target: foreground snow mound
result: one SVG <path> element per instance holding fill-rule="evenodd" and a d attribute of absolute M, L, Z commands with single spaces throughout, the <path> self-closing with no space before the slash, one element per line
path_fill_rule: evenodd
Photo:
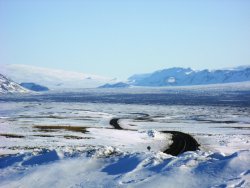
<path fill-rule="evenodd" d="M 86 156 L 99 158 L 103 157 L 107 157 L 112 156 L 118 155 L 117 156 L 122 154 L 121 150 L 118 149 L 118 148 L 110 146 L 105 146 L 98 148 L 94 148 L 94 149 L 87 152 L 89 154 Z"/>
<path fill-rule="evenodd" d="M 106 146 L 106 148 L 98 149 L 95 155 L 88 155 L 88 152 L 68 155 L 69 154 L 53 150 L 44 150 L 40 152 L 27 153 L 2 157 L 0 160 L 0 187 L 189 187 L 250 187 L 250 150 L 240 151 L 229 155 L 225 155 L 221 153 L 193 152 L 187 152 L 177 157 L 170 156 L 160 152 L 136 153 L 124 153 L 120 151 L 118 156 L 115 148 Z"/>

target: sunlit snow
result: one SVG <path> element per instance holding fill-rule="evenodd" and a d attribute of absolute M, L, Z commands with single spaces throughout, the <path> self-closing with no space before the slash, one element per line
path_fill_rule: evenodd
<path fill-rule="evenodd" d="M 164 99 L 161 93 L 166 93 L 166 89 L 152 91 L 147 89 L 135 90 L 125 90 L 119 93 L 108 90 L 87 91 L 82 93 L 60 94 L 53 93 L 44 95 L 20 96 L 6 96 L 0 98 L 0 155 L 0 187 L 150 187 L 250 187 L 250 181 L 250 148 L 250 142 L 249 138 L 250 130 L 250 109 L 246 99 L 239 97 L 246 102 L 240 102 L 238 97 L 241 93 L 245 94 L 248 90 L 239 91 L 212 90 L 203 90 L 201 86 L 193 93 L 186 93 L 186 89 L 182 90 L 169 90 L 168 96 L 177 104 L 184 96 L 188 95 L 186 105 L 175 105 Z M 200 150 L 182 153 L 176 157 L 163 153 L 172 143 L 171 134 L 166 134 L 160 131 L 181 131 L 191 135 L 200 143 Z M 118 121 L 124 130 L 117 130 L 109 124 L 112 118 L 122 118 Z M 144 103 L 139 103 L 137 96 L 144 96 Z M 163 104 L 152 104 L 154 98 Z M 204 98 L 210 100 L 211 104 L 209 106 Z M 228 93 L 228 98 L 224 98 L 224 93 Z M 147 99 L 147 92 L 152 97 Z M 115 101 L 120 98 L 120 102 Z"/>

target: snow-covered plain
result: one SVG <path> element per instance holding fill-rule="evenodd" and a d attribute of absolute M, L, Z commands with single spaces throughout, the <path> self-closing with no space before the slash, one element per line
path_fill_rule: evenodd
<path fill-rule="evenodd" d="M 11 96 L 11 100 L 0 98 L 0 155 L 0 187 L 142 187 L 250 187 L 250 109 L 249 105 L 234 105 L 226 105 L 223 101 L 222 105 L 192 105 L 188 104 L 182 105 L 129 104 L 120 103 L 100 102 L 96 103 L 88 102 L 57 101 L 58 99 L 46 98 L 38 99 L 42 96 L 36 96 L 37 100 L 30 99 L 16 102 Z M 162 152 L 172 144 L 171 135 L 159 131 L 180 131 L 191 134 L 201 145 L 199 151 L 191 152 L 186 152 L 176 157 Z M 116 130 L 108 123 L 113 117 L 121 118 L 119 123 L 125 130 Z M 221 100 L 226 99 L 221 94 Z M 151 146 L 150 152 L 146 147 Z"/>

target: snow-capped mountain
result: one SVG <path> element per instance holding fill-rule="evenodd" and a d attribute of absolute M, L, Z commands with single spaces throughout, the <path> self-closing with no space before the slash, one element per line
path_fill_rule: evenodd
<path fill-rule="evenodd" d="M 108 88 L 116 88 L 124 86 L 124 87 L 135 86 L 146 86 L 150 87 L 171 86 L 183 86 L 196 85 L 219 84 L 250 81 L 250 66 L 240 66 L 240 67 L 224 69 L 216 70 L 210 70 L 206 69 L 197 71 L 190 68 L 181 68 L 177 67 L 156 71 L 152 73 L 142 74 L 137 74 L 132 76 L 127 79 L 129 80 L 123 83 L 121 82 L 114 84 L 107 84 Z M 100 86 L 105 88 L 106 85 Z"/>
<path fill-rule="evenodd" d="M 250 67 L 238 67 L 233 69 L 211 70 L 213 71 L 208 70 L 204 70 L 196 71 L 190 68 L 172 68 L 161 70 L 148 74 L 135 75 L 130 77 L 128 81 L 131 85 L 138 86 L 176 86 L 199 85 L 213 84 L 226 83 L 230 83 L 237 82 L 250 81 Z"/>
<path fill-rule="evenodd" d="M 0 65 L 0 73 L 18 83 L 33 83 L 47 87 L 50 89 L 58 89 L 75 88 L 73 89 L 82 88 L 94 88 L 103 85 L 103 84 L 112 82 L 113 79 L 100 76 L 96 75 L 86 74 L 78 72 L 67 71 L 54 69 L 45 68 L 33 66 L 26 65 L 10 64 L 6 64 L 4 65 Z"/>
<path fill-rule="evenodd" d="M 24 88 L 18 84 L 8 79 L 4 76 L 1 73 L 0 76 L 0 94 L 13 93 L 26 93 L 30 91 Z"/>

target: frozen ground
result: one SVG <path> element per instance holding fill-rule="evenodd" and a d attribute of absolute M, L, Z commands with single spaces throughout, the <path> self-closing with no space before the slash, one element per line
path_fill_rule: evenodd
<path fill-rule="evenodd" d="M 205 93 L 197 92 L 182 92 L 177 95 L 173 92 L 167 95 L 177 104 L 166 104 L 168 100 L 163 100 L 163 105 L 159 105 L 164 97 L 162 93 L 151 95 L 151 98 L 145 98 L 145 94 L 136 93 L 129 95 L 122 93 L 115 98 L 116 93 L 102 95 L 97 92 L 93 94 L 91 100 L 86 101 L 89 93 L 75 93 L 67 97 L 60 94 L 29 96 L 22 98 L 18 96 L 4 97 L 0 98 L 0 156 L 0 187 L 148 187 L 250 187 L 250 109 L 246 92 L 231 91 L 228 95 L 222 92 Z M 172 144 L 171 134 L 164 134 L 159 131 L 180 131 L 191 134 L 201 145 L 199 151 L 191 152 L 186 152 L 176 157 L 162 152 Z M 110 119 L 115 117 L 120 118 L 119 123 L 125 130 L 115 130 L 109 123 Z M 178 105 L 182 99 L 188 99 L 186 105 Z M 134 104 L 141 95 L 143 103 Z M 209 100 L 213 100 L 211 105 L 207 105 Z M 117 98 L 121 98 L 120 103 L 116 102 Z M 93 98 L 100 101 L 93 102 Z M 196 97 L 197 101 L 191 102 Z M 158 101 L 156 105 L 153 101 Z M 146 148 L 150 146 L 150 151 Z"/>

